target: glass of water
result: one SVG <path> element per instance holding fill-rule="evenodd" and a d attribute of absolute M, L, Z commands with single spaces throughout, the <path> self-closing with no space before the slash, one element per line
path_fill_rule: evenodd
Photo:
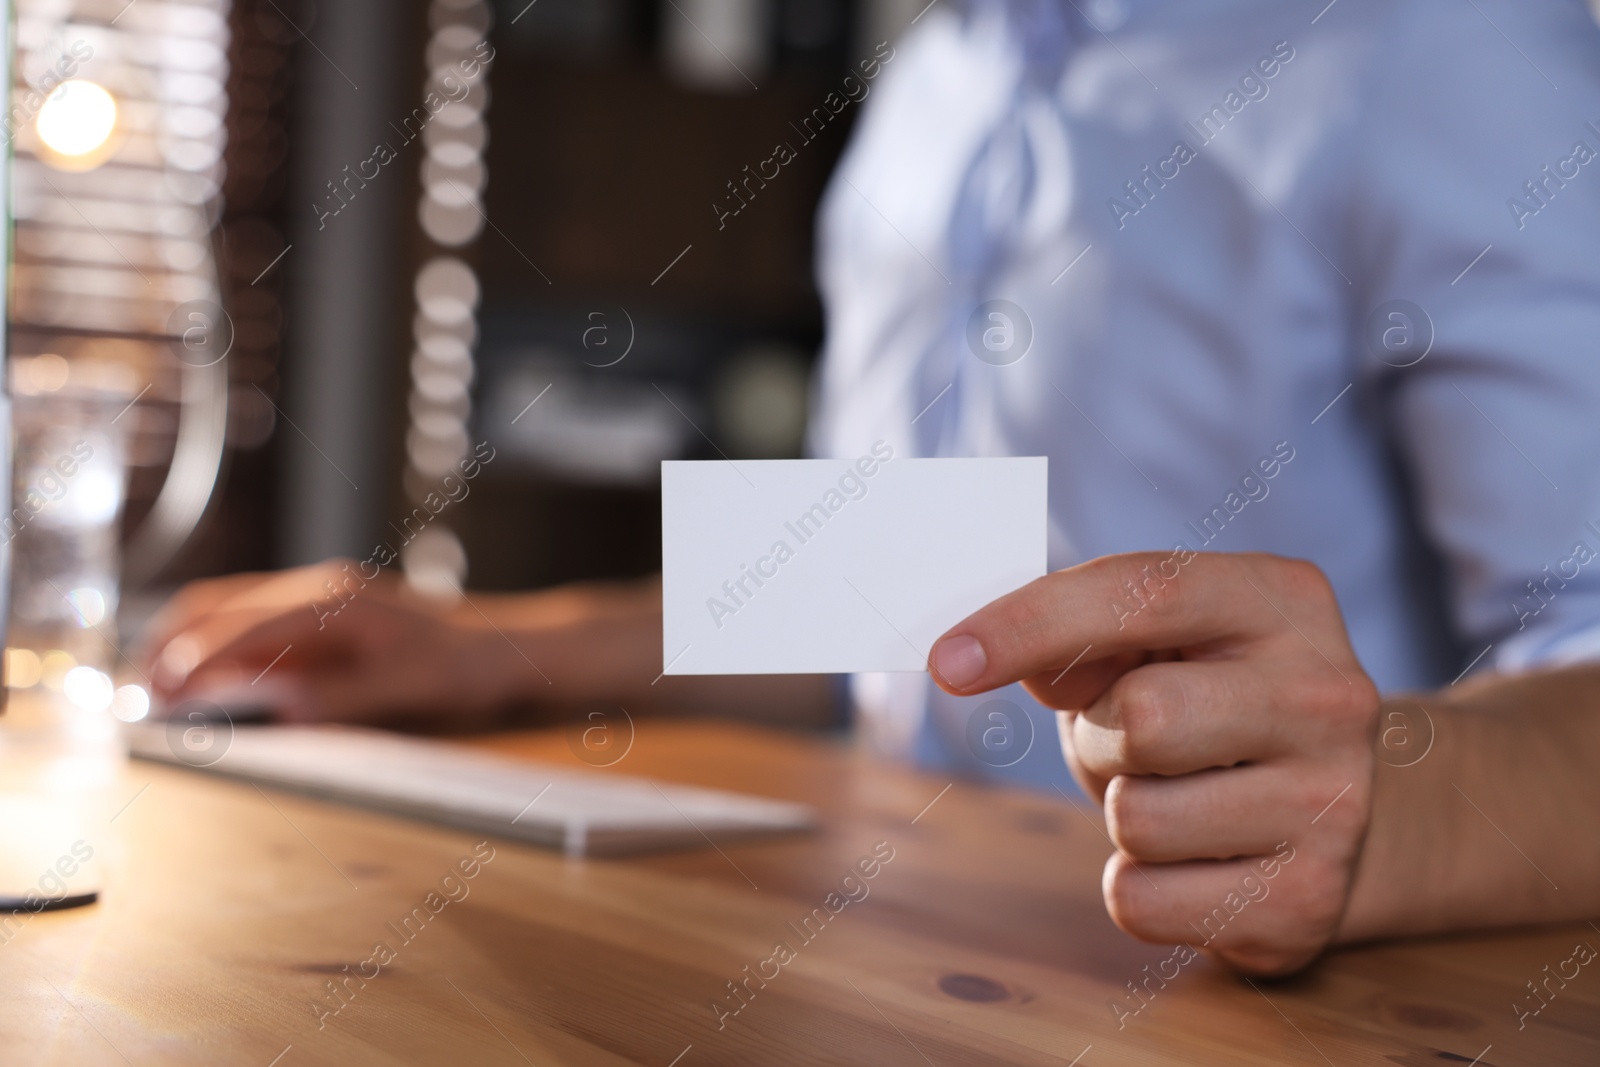
<path fill-rule="evenodd" d="M 7 776 L 27 771 L 44 779 L 34 785 L 75 789 L 100 786 L 120 769 L 122 754 L 117 719 L 140 719 L 149 705 L 144 689 L 131 685 L 118 688 L 112 679 L 124 667 L 116 627 L 119 580 L 119 531 L 127 471 L 123 418 L 129 399 L 119 392 L 71 386 L 61 357 L 33 357 L 37 360 L 61 360 L 59 382 L 53 364 L 19 369 L 13 412 L 15 449 L 9 510 L 0 521 L 0 535 L 10 546 L 12 565 L 10 627 L 5 658 L 9 703 L 0 726 Z"/>

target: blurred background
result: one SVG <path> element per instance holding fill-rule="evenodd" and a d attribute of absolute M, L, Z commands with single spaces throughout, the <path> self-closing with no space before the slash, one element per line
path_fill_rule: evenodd
<path fill-rule="evenodd" d="M 125 495 L 64 470 L 100 512 L 120 510 L 124 602 L 138 607 L 191 577 L 373 554 L 465 459 L 493 457 L 407 547 L 401 565 L 417 584 L 526 589 L 573 579 L 648 574 L 659 567 L 658 461 L 670 458 L 796 456 L 822 323 L 810 267 L 815 206 L 860 106 L 805 125 L 841 80 L 922 12 L 919 0 L 16 0 L 13 106 L 4 128 L 14 154 L 15 262 L 9 320 L 18 427 L 96 425 L 101 437 L 20 440 L 11 534 L 39 540 L 48 521 L 28 523 L 22 499 L 75 444 L 130 472 Z M 116 614 L 117 583 L 77 575 L 31 582 L 59 593 L 28 604 L 29 576 L 19 574 L 11 684 L 50 675 L 48 639 L 26 640 L 30 622 L 93 630 Z M 750 180 L 780 141 L 797 150 L 775 178 Z"/>
<path fill-rule="evenodd" d="M 5 660 L 8 691 L 41 698 L 36 719 L 13 700 L 0 741 L 33 723 L 109 735 L 105 712 L 131 721 L 147 714 L 146 680 L 123 653 L 139 621 L 185 580 L 404 548 L 396 565 L 421 589 L 532 589 L 575 580 L 642 576 L 660 569 L 659 461 L 686 458 L 781 458 L 800 454 L 822 324 L 812 267 L 815 209 L 890 45 L 937 0 L 12 0 L 11 101 L 0 128 L 11 155 L 12 269 L 6 307 L 17 454 L 0 549 L 16 559 Z M 1109 18 L 1123 0 L 1075 0 L 1090 20 Z"/>

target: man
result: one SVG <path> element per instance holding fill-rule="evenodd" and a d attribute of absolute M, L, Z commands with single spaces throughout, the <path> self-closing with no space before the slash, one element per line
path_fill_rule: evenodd
<path fill-rule="evenodd" d="M 856 678 L 856 701 L 878 743 L 933 762 L 1000 774 L 965 729 L 1003 686 L 1014 708 L 1005 725 L 1046 736 L 1056 708 L 1067 763 L 1085 790 L 1104 803 L 1114 844 L 1103 885 L 1113 919 L 1139 938 L 1176 941 L 1261 864 L 1274 863 L 1274 891 L 1211 943 L 1211 951 L 1247 972 L 1293 971 L 1331 943 L 1600 913 L 1600 827 L 1600 669 L 1582 665 L 1600 653 L 1600 417 L 1600 163 L 1600 36 L 1582 4 L 1349 0 L 1334 3 L 976 0 L 928 11 L 888 65 L 823 206 L 821 274 L 830 325 L 813 451 L 849 457 L 881 437 L 912 455 L 1049 455 L 1052 573 L 959 622 L 932 649 L 929 675 Z M 290 642 L 340 664 L 287 660 L 274 671 L 293 713 L 345 717 L 431 706 L 687 699 L 703 709 L 758 707 L 777 720 L 817 719 L 826 705 L 819 679 L 654 679 L 660 663 L 657 589 L 571 589 L 437 609 L 398 589 L 363 592 L 321 636 L 307 607 L 327 572 L 214 582 L 183 593 L 156 629 L 158 687 L 169 702 L 248 678 Z M 1043 784 L 1059 765 L 1041 743 L 1005 774 Z"/>

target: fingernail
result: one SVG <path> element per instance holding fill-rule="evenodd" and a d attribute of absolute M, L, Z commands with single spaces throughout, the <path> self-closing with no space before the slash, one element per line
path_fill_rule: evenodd
<path fill-rule="evenodd" d="M 966 688 L 982 676 L 987 666 L 987 658 L 983 648 L 978 640 L 968 635 L 959 635 L 941 640 L 934 648 L 931 659 L 934 671 L 949 684 L 957 688 Z"/>

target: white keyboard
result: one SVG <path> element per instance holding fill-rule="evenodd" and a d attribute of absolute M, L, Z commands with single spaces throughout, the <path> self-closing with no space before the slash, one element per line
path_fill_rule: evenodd
<path fill-rule="evenodd" d="M 131 728 L 132 754 L 141 758 L 184 766 L 560 849 L 569 855 L 612 855 L 721 842 L 729 838 L 802 830 L 815 825 L 815 812 L 807 806 L 738 794 L 512 759 L 443 743 L 372 730 L 342 727 L 239 726 L 202 760 L 185 749 L 181 726 L 155 723 Z"/>

